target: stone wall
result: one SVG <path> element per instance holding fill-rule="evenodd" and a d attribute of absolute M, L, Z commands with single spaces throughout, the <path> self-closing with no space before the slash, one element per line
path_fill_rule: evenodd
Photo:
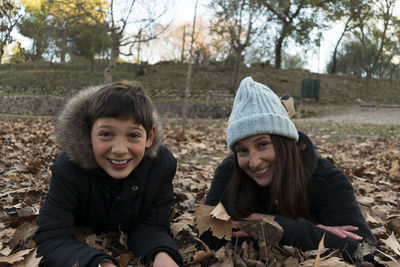
<path fill-rule="evenodd" d="M 15 96 L 17 95 L 10 96 L 4 95 L 6 96 L 0 96 L 0 114 L 25 115 L 42 115 L 53 116 L 58 114 L 65 104 L 67 98 L 60 96 Z M 209 118 L 224 118 L 229 116 L 232 104 L 228 102 L 229 103 L 190 103 L 188 109 L 188 117 Z M 182 113 L 182 103 L 159 100 L 155 99 L 154 103 L 160 115 L 163 116 L 180 117 Z"/>

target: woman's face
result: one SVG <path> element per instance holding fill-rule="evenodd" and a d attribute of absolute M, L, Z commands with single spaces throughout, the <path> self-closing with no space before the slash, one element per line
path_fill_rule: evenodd
<path fill-rule="evenodd" d="M 263 187 L 270 185 L 273 178 L 274 165 L 276 162 L 276 157 L 274 147 L 268 134 L 260 134 L 245 138 L 237 142 L 234 146 L 234 150 L 236 153 L 239 167 L 250 177 L 259 185 Z"/>
<path fill-rule="evenodd" d="M 122 120 L 111 118 L 98 118 L 95 122 L 91 130 L 91 139 L 94 156 L 99 166 L 109 174 L 113 179 L 122 179 L 126 177 L 136 168 L 143 158 L 145 149 L 151 146 L 154 136 L 155 127 L 148 137 L 142 125 L 138 124 L 132 119 L 126 120 Z"/>

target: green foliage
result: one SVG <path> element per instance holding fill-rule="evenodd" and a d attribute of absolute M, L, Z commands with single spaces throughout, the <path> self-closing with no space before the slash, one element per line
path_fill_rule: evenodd
<path fill-rule="evenodd" d="M 0 64 L 4 53 L 4 48 L 14 40 L 11 34 L 20 16 L 21 16 L 20 12 L 21 8 L 18 5 L 16 1 L 10 0 L 0 0 Z"/>
<path fill-rule="evenodd" d="M 91 62 L 93 62 L 96 55 L 99 55 L 111 48 L 111 41 L 110 36 L 106 34 L 104 30 L 105 26 L 101 24 L 78 24 L 72 29 L 71 48 L 73 55 L 81 56 L 87 59 Z"/>
<path fill-rule="evenodd" d="M 18 24 L 19 31 L 23 36 L 33 39 L 32 47 L 30 51 L 27 51 L 30 55 L 31 60 L 43 60 L 43 55 L 49 47 L 50 39 L 50 33 L 51 29 L 49 25 L 48 17 L 43 11 L 34 9 L 35 10 L 27 11 Z"/>

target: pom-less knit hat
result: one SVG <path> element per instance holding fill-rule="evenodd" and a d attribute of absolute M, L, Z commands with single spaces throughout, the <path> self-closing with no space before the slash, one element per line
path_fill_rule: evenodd
<path fill-rule="evenodd" d="M 250 76 L 241 81 L 239 88 L 236 95 L 229 120 L 226 134 L 228 147 L 233 151 L 233 145 L 238 141 L 244 138 L 254 135 L 267 133 L 268 134 L 274 134 L 287 137 L 297 141 L 299 136 L 296 128 L 292 121 L 289 118 L 287 113 L 278 96 L 273 91 L 263 84 L 255 82 Z"/>

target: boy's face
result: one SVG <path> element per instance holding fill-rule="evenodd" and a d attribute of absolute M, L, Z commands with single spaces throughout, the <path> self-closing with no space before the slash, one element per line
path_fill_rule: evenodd
<path fill-rule="evenodd" d="M 122 179 L 127 177 L 138 165 L 144 156 L 145 148 L 151 147 L 154 137 L 155 127 L 147 138 L 146 132 L 143 126 L 138 124 L 132 119 L 126 120 L 122 120 L 111 118 L 100 118 L 95 121 L 91 130 L 91 137 L 92 147 L 95 159 L 99 166 L 109 174 L 113 179 Z"/>

